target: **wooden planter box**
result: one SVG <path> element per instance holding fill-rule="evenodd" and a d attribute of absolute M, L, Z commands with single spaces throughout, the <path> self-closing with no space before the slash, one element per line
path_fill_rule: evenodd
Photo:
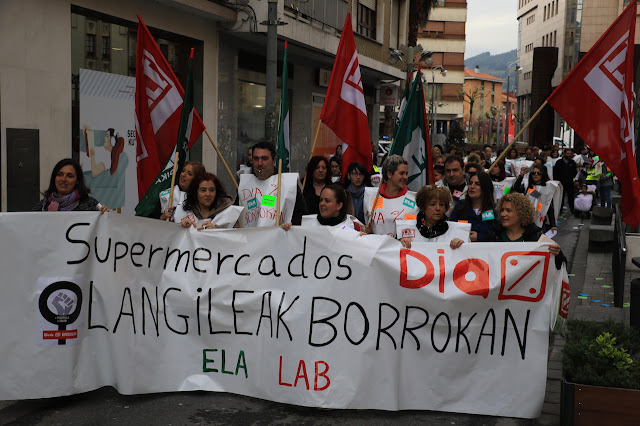
<path fill-rule="evenodd" d="M 634 390 L 576 384 L 563 380 L 561 391 L 561 419 L 562 425 L 617 425 L 640 425 L 640 390 Z"/>

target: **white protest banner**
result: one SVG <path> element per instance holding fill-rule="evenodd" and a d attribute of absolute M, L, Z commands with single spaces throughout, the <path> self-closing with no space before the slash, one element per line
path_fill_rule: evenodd
<path fill-rule="evenodd" d="M 395 221 L 401 219 L 407 220 L 416 219 L 419 210 L 416 204 L 415 192 L 408 191 L 402 196 L 390 199 L 380 196 L 376 199 L 378 192 L 377 188 L 371 187 L 365 188 L 364 203 L 365 223 L 371 223 L 373 234 L 388 235 L 396 239 L 396 230 Z M 377 203 L 374 210 L 373 202 Z M 370 221 L 373 212 L 373 219 Z"/>
<path fill-rule="evenodd" d="M 502 195 L 507 194 L 510 192 L 513 185 L 516 179 L 515 177 L 506 177 L 505 179 L 499 182 L 493 182 L 494 188 L 494 192 L 496 201 L 500 199 Z"/>
<path fill-rule="evenodd" d="M 241 216 L 241 223 L 242 227 L 256 227 L 275 226 L 277 210 L 276 202 L 278 175 L 276 174 L 265 180 L 259 179 L 252 174 L 241 174 L 238 191 L 238 195 L 241 205 L 246 209 L 244 215 Z M 293 212 L 296 200 L 298 173 L 282 173 L 281 176 L 280 223 L 284 224 L 292 221 Z"/>
<path fill-rule="evenodd" d="M 427 238 L 420 233 L 417 227 L 417 220 L 399 220 L 396 221 L 396 234 L 398 239 L 403 238 L 410 238 L 414 242 L 443 242 L 448 243 L 455 238 L 459 238 L 465 242 L 470 242 L 471 224 L 447 221 L 448 229 L 445 233 L 437 237 Z"/>
<path fill-rule="evenodd" d="M 536 226 L 541 227 L 544 223 L 547 213 L 552 201 L 557 197 L 558 191 L 560 188 L 560 195 L 562 195 L 561 189 L 558 185 L 558 182 L 552 181 L 548 181 L 544 186 L 540 185 L 529 187 L 526 195 L 531 202 L 534 209 L 534 219 Z M 559 203 L 554 203 L 554 211 L 555 209 L 555 205 L 559 205 Z M 556 218 L 558 217 L 556 213 Z"/>
<path fill-rule="evenodd" d="M 109 214 L 71 212 L 67 213 L 6 213 L 0 215 L 2 290 L 3 308 L 0 312 L 0 400 L 55 397 L 111 386 L 123 394 L 201 390 L 230 392 L 290 404 L 336 408 L 397 410 L 421 409 L 531 418 L 539 416 L 545 392 L 550 319 L 559 295 L 559 272 L 546 243 L 468 243 L 454 251 L 445 243 L 415 243 L 410 251 L 386 236 L 356 236 L 353 232 L 317 227 L 227 229 L 196 233 L 161 221 Z"/>
<path fill-rule="evenodd" d="M 520 175 L 521 169 L 525 167 L 529 168 L 533 165 L 533 161 L 522 159 L 517 159 L 515 160 L 506 160 L 505 167 L 509 169 L 511 173 L 511 177 L 512 176 L 517 178 Z M 528 177 L 528 172 L 527 175 Z"/>
<path fill-rule="evenodd" d="M 546 163 L 544 164 L 547 169 L 548 176 L 550 180 L 553 180 L 553 169 L 556 163 L 560 158 L 561 157 L 555 158 L 548 157 Z"/>
<path fill-rule="evenodd" d="M 325 226 L 333 228 L 344 229 L 349 229 L 357 231 L 364 231 L 364 225 L 355 217 L 351 215 L 347 214 L 342 222 L 335 225 L 321 225 L 318 219 L 318 214 L 302 215 L 301 226 L 305 227 L 314 226 Z"/>
<path fill-rule="evenodd" d="M 230 205 L 222 211 L 215 215 L 213 219 L 206 218 L 204 219 L 198 219 L 193 212 L 184 209 L 183 205 L 178 205 L 175 211 L 173 221 L 176 223 L 180 223 L 183 218 L 188 217 L 195 225 L 194 229 L 198 228 L 207 223 L 214 225 L 218 228 L 234 228 L 245 208 L 241 206 Z"/>

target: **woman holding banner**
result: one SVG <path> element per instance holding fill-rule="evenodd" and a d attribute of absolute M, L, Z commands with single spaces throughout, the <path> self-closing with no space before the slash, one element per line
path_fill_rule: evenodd
<path fill-rule="evenodd" d="M 188 189 L 184 202 L 176 208 L 173 218 L 176 223 L 180 223 L 183 227 L 187 228 L 193 226 L 199 230 L 221 228 L 227 228 L 238 227 L 237 222 L 240 214 L 244 208 L 237 206 L 232 206 L 233 202 L 232 197 L 228 196 L 221 182 L 214 174 L 205 172 L 194 178 Z"/>
<path fill-rule="evenodd" d="M 319 213 L 319 209 L 320 195 L 323 188 L 331 183 L 331 176 L 329 172 L 329 163 L 325 157 L 321 156 L 313 156 L 307 165 L 305 186 L 303 190 L 303 194 L 309 213 L 315 214 Z"/>
<path fill-rule="evenodd" d="M 344 187 L 351 197 L 354 210 L 354 214 L 359 221 L 364 223 L 364 193 L 366 187 L 372 187 L 369 173 L 366 168 L 362 163 L 354 162 L 349 165 L 344 180 Z"/>
<path fill-rule="evenodd" d="M 306 215 L 302 217 L 302 226 L 330 226 L 336 228 L 342 228 L 344 227 L 353 229 L 359 232 L 363 230 L 364 226 L 357 218 L 353 216 L 353 206 L 348 192 L 340 186 L 335 184 L 330 184 L 321 191 L 319 206 L 318 205 L 319 213 L 315 215 Z M 289 230 L 291 227 L 291 223 L 283 225 L 284 230 Z"/>
<path fill-rule="evenodd" d="M 454 222 L 471 223 L 470 241 L 474 242 L 478 241 L 483 242 L 487 240 L 487 236 L 491 228 L 495 222 L 494 203 L 494 187 L 488 174 L 484 172 L 479 172 L 470 178 L 467 193 L 464 199 L 460 200 L 453 209 L 450 220 Z"/>
<path fill-rule="evenodd" d="M 183 203 L 190 185 L 194 178 L 205 172 L 205 168 L 202 163 L 194 161 L 190 161 L 185 163 L 181 172 L 180 172 L 178 184 L 174 187 L 172 207 L 168 207 L 170 194 L 170 189 L 162 191 L 159 196 L 159 202 L 160 210 L 162 213 L 159 218 L 165 220 L 172 217 L 177 206 Z"/>
<path fill-rule="evenodd" d="M 521 174 L 515 182 L 512 188 L 512 192 L 517 192 L 525 195 L 534 191 L 537 186 L 546 186 L 546 184 L 549 180 L 547 173 L 547 168 L 542 164 L 535 163 L 529 171 L 529 179 L 525 186 L 523 182 L 523 174 Z M 555 217 L 553 201 L 551 201 L 542 229 L 543 234 L 549 230 L 557 231 L 556 221 Z"/>
<path fill-rule="evenodd" d="M 457 249 L 462 243 L 469 242 L 471 226 L 465 223 L 448 222 L 445 213 L 449 209 L 452 199 L 449 189 L 431 185 L 422 187 L 416 194 L 416 203 L 420 209 L 416 220 L 396 220 L 396 226 L 397 234 L 403 246 L 410 249 L 412 242 L 449 242 L 451 249 Z"/>
<path fill-rule="evenodd" d="M 366 228 L 366 233 L 385 234 L 396 239 L 396 230 L 395 221 L 399 219 L 409 220 L 416 219 L 419 210 L 416 205 L 415 192 L 409 191 L 407 186 L 408 176 L 408 161 L 398 155 L 389 155 L 382 165 L 382 174 L 383 182 L 379 189 L 373 188 L 366 188 L 364 201 L 365 217 L 368 221 Z"/>
<path fill-rule="evenodd" d="M 85 185 L 83 172 L 79 162 L 73 159 L 68 158 L 59 161 L 54 167 L 50 179 L 49 187 L 42 195 L 45 197 L 37 203 L 32 210 L 37 211 L 94 211 L 98 210 L 103 214 L 108 211 L 107 207 L 103 206 L 95 199 L 89 196 L 90 189 Z"/>
<path fill-rule="evenodd" d="M 503 196 L 498 203 L 498 209 L 500 222 L 496 223 L 489 233 L 488 241 L 495 242 L 534 242 L 539 240 L 541 235 L 540 229 L 534 223 L 534 209 L 527 197 L 519 193 L 510 193 Z M 549 246 L 549 252 L 554 255 L 557 269 L 561 267 L 562 262 L 566 262 L 566 257 L 562 254 L 561 249 L 559 244 L 553 244 Z"/>

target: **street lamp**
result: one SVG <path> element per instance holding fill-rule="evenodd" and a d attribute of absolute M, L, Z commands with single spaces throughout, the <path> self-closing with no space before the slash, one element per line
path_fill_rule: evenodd
<path fill-rule="evenodd" d="M 508 142 L 509 125 L 510 111 L 509 106 L 510 72 L 509 70 L 511 66 L 514 66 L 515 72 L 522 70 L 522 67 L 515 61 L 507 63 L 507 92 L 506 113 L 505 128 L 504 145 L 507 146 Z"/>
<path fill-rule="evenodd" d="M 437 113 L 434 107 L 435 93 L 435 71 L 438 70 L 443 77 L 446 76 L 447 70 L 441 65 L 431 66 L 432 76 L 432 85 L 431 108 L 432 119 L 431 140 L 431 144 L 435 144 L 436 127 Z"/>

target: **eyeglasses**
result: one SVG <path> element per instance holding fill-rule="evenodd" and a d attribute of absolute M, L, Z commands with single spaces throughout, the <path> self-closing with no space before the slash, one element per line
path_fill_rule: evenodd
<path fill-rule="evenodd" d="M 542 175 L 542 173 L 540 172 L 534 171 L 529 173 L 532 175 Z"/>
<path fill-rule="evenodd" d="M 353 171 L 349 174 L 352 176 L 357 177 L 364 176 L 364 174 L 357 171 Z"/>

